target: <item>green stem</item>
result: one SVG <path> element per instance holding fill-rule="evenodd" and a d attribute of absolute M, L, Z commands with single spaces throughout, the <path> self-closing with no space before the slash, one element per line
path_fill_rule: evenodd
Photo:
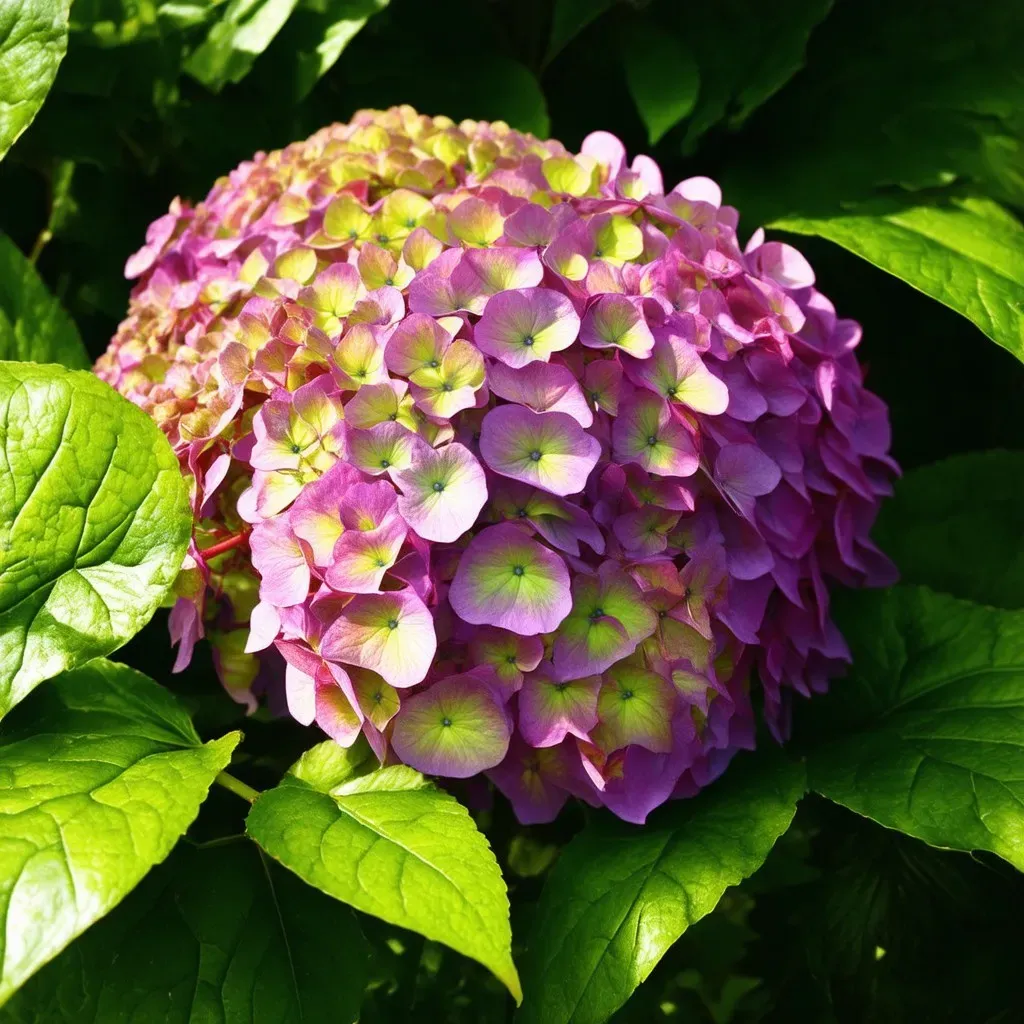
<path fill-rule="evenodd" d="M 261 793 L 225 771 L 221 771 L 216 777 L 215 781 L 224 788 L 252 804 Z"/>
<path fill-rule="evenodd" d="M 33 265 L 37 263 L 38 259 L 47 243 L 52 239 L 52 232 L 49 227 L 45 227 L 38 235 L 29 256 L 29 262 Z"/>

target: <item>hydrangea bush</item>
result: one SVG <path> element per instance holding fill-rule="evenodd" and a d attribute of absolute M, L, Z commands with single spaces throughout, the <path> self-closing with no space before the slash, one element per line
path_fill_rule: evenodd
<path fill-rule="evenodd" d="M 448 779 L 487 774 L 525 823 L 551 820 L 571 795 L 638 823 L 666 799 L 691 795 L 721 774 L 736 751 L 754 746 L 756 706 L 776 739 L 787 737 L 791 696 L 821 692 L 850 656 L 829 614 L 828 585 L 887 585 L 895 574 L 868 534 L 894 473 L 886 406 L 863 386 L 858 324 L 838 316 L 800 252 L 757 231 L 742 245 L 736 212 L 709 178 L 691 178 L 667 189 L 658 166 L 603 131 L 587 136 L 578 155 L 500 123 L 454 122 L 403 107 L 369 112 L 239 166 L 194 207 L 176 199 L 125 268 L 136 282 L 129 312 L 96 371 L 161 425 L 190 481 L 195 529 L 170 621 L 181 669 L 207 634 L 224 687 L 252 708 L 261 697 L 348 747 L 362 734 L 379 757 Z"/>

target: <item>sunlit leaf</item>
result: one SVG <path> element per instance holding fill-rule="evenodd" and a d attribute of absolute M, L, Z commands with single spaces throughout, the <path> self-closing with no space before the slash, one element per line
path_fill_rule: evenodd
<path fill-rule="evenodd" d="M 90 665 L 62 675 L 5 722 L 6 737 L 0 746 L 0 916 L 6 923 L 0 938 L 0 1003 L 74 938 L 119 902 L 153 866 L 163 860 L 195 817 L 216 775 L 225 768 L 241 735 L 236 732 L 202 745 L 187 716 L 169 692 L 133 669 L 97 660 Z"/>

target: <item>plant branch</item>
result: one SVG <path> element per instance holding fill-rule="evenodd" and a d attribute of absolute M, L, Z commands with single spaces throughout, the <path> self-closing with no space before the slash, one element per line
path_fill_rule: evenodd
<path fill-rule="evenodd" d="M 203 549 L 199 552 L 203 557 L 207 561 L 230 550 L 240 547 L 248 542 L 249 534 L 250 531 L 246 530 L 241 533 Z"/>
<path fill-rule="evenodd" d="M 226 771 L 222 771 L 216 777 L 215 781 L 224 788 L 245 800 L 249 803 L 253 803 L 260 794 L 259 791 L 249 786 Z"/>

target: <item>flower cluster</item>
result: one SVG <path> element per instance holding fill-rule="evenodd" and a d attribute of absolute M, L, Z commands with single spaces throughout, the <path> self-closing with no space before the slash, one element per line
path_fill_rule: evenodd
<path fill-rule="evenodd" d="M 527 823 L 552 819 L 571 794 L 638 822 L 665 799 L 692 794 L 722 772 L 735 750 L 753 745 L 752 679 L 761 685 L 766 723 L 780 739 L 788 732 L 788 695 L 822 690 L 849 655 L 829 615 L 826 581 L 877 586 L 893 574 L 867 534 L 894 472 L 885 404 L 865 389 L 854 353 L 861 331 L 814 288 L 814 271 L 797 251 L 758 232 L 740 249 L 736 214 L 708 178 L 690 178 L 666 193 L 657 164 L 642 155 L 628 165 L 622 144 L 606 132 L 589 135 L 579 154 L 495 124 L 424 117 L 403 107 L 359 115 L 301 142 L 242 164 L 194 208 L 176 200 L 125 268 L 136 279 L 131 309 L 96 371 L 160 423 L 192 484 L 196 527 L 170 624 L 181 668 L 199 637 L 209 635 L 224 686 L 251 707 L 262 692 L 346 746 L 363 735 L 378 755 L 445 778 L 487 774 Z"/>

